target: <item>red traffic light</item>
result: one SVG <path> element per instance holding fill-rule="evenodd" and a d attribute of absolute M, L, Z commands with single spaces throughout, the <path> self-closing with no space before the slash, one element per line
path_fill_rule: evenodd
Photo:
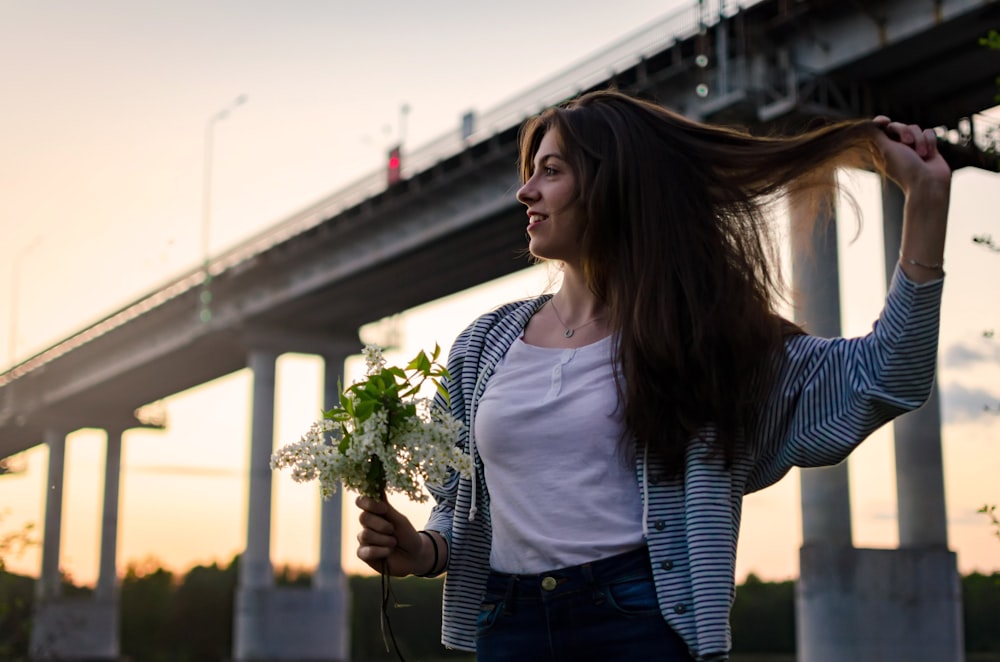
<path fill-rule="evenodd" d="M 388 163 L 387 176 L 388 184 L 395 184 L 401 180 L 401 149 L 398 145 L 389 150 L 388 157 Z"/>

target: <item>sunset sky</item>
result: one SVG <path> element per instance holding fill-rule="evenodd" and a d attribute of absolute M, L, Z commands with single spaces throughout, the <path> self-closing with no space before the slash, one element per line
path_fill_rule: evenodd
<path fill-rule="evenodd" d="M 369 3 L 312 0 L 137 3 L 123 0 L 0 2 L 0 237 L 0 366 L 27 357 L 199 264 L 204 137 L 207 120 L 244 93 L 248 100 L 215 126 L 210 248 L 217 253 L 382 166 L 387 148 L 400 137 L 401 106 L 408 105 L 404 144 L 410 150 L 458 127 L 463 112 L 489 109 L 631 32 L 691 2 L 640 0 L 569 0 L 474 3 L 451 0 Z M 227 562 L 245 545 L 251 375 L 244 370 L 165 401 L 167 430 L 125 434 L 119 532 L 119 571 L 132 562 L 156 562 L 181 572 L 196 563 Z M 1000 175 L 962 170 L 954 179 L 940 357 L 945 473 L 950 542 L 963 571 L 1000 569 L 1000 545 L 978 507 L 1000 501 L 1000 415 L 985 410 L 1000 403 L 1000 333 L 991 340 L 985 332 L 1000 329 L 1000 257 L 972 243 L 973 234 L 1000 236 Z M 83 429 L 69 435 L 61 565 L 78 582 L 96 580 L 104 454 L 104 433 Z M 746 502 L 737 570 L 776 579 L 796 576 L 801 532 L 797 472 Z M 853 220 L 842 223 L 842 297 L 845 335 L 864 334 L 878 313 L 884 293 L 877 182 L 860 175 L 852 178 L 864 213 L 862 233 L 852 244 Z M 537 294 L 550 283 L 550 270 L 544 266 L 402 315 L 403 358 L 438 341 L 444 348 L 474 316 L 508 299 Z M 856 546 L 889 547 L 896 545 L 893 458 L 889 436 L 880 431 L 850 458 Z M 318 552 L 318 491 L 279 474 L 274 481 L 273 563 L 311 567 Z M 275 446 L 296 441 L 320 410 L 321 367 L 314 357 L 286 355 L 279 362 Z M 25 472 L 0 477 L 0 534 L 43 521 L 47 451 L 41 446 L 11 460 Z M 362 570 L 354 555 L 356 514 L 351 496 L 345 506 L 344 563 L 349 573 Z M 8 561 L 12 570 L 37 575 L 41 557 L 36 549 Z M 412 506 L 414 522 L 422 525 L 428 506 Z"/>

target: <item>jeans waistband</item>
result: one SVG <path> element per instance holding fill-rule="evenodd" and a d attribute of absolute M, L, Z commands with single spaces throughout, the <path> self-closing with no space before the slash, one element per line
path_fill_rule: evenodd
<path fill-rule="evenodd" d="M 632 551 L 586 563 L 536 574 L 513 574 L 491 571 L 487 583 L 487 591 L 504 593 L 517 599 L 541 599 L 591 586 L 607 584 L 630 579 L 647 578 L 652 579 L 652 572 L 647 548 L 643 546 Z"/>

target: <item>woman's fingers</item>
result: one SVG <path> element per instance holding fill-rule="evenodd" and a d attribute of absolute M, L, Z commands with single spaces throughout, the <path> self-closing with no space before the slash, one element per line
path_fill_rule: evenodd
<path fill-rule="evenodd" d="M 923 134 L 928 150 L 928 156 L 935 156 L 938 152 L 938 138 L 936 133 L 931 129 L 924 129 Z"/>
<path fill-rule="evenodd" d="M 872 120 L 879 126 L 892 138 L 898 142 L 911 147 L 921 158 L 926 159 L 932 157 L 937 154 L 937 134 L 931 129 L 925 129 L 915 124 L 906 124 L 899 122 L 892 122 L 887 116 L 879 115 Z"/>
<path fill-rule="evenodd" d="M 385 518 L 390 508 L 386 502 L 373 499 L 364 496 L 359 496 L 355 502 L 360 509 L 359 520 L 362 528 L 357 535 L 359 545 L 356 553 L 358 557 L 376 569 L 380 569 L 382 561 L 393 553 L 396 549 L 398 542 L 393 535 L 394 528 L 391 522 Z"/>
<path fill-rule="evenodd" d="M 887 121 L 883 126 L 885 133 L 898 142 L 908 145 L 915 145 L 917 141 L 917 136 L 921 133 L 919 129 L 916 125 L 908 125 L 898 122 Z"/>
<path fill-rule="evenodd" d="M 387 533 L 381 533 L 369 525 L 374 524 L 383 530 L 392 527 L 385 520 L 372 515 L 364 511 L 361 516 L 363 528 L 356 536 L 359 544 L 356 553 L 357 557 L 375 570 L 381 572 L 386 559 L 398 551 L 398 542 L 395 537 Z"/>
<path fill-rule="evenodd" d="M 362 511 L 359 516 L 359 521 L 364 529 L 369 529 L 375 532 L 390 535 L 394 533 L 395 528 L 391 522 L 383 516 L 366 511 Z"/>
<path fill-rule="evenodd" d="M 360 545 L 357 550 L 357 555 L 359 559 L 367 562 L 381 560 L 386 558 L 392 555 L 396 549 L 383 546 L 371 545 Z"/>
<path fill-rule="evenodd" d="M 895 122 L 886 116 L 880 114 L 872 120 L 883 131 L 879 142 L 886 164 L 886 174 L 906 192 L 915 186 L 923 186 L 929 183 L 938 183 L 945 184 L 950 182 L 951 170 L 941 156 L 937 147 L 938 135 L 931 129 L 924 129 L 918 125 Z"/>
<path fill-rule="evenodd" d="M 364 528 L 357 535 L 357 539 L 360 545 L 369 546 L 376 546 L 392 548 L 398 546 L 398 540 L 390 533 L 381 533 L 372 529 Z"/>
<path fill-rule="evenodd" d="M 361 509 L 368 512 L 385 515 L 389 512 L 390 506 L 386 500 L 377 500 L 364 495 L 356 497 L 356 505 Z"/>
<path fill-rule="evenodd" d="M 357 535 L 358 545 L 356 556 L 378 572 L 387 567 L 393 575 L 405 575 L 413 572 L 416 559 L 414 555 L 419 555 L 421 548 L 421 538 L 407 518 L 392 507 L 385 498 L 378 500 L 360 495 L 356 500 L 356 504 L 360 509 L 359 519 L 362 529 Z"/>
<path fill-rule="evenodd" d="M 395 527 L 390 518 L 395 512 L 386 502 L 359 495 L 356 502 L 361 511 L 359 515 L 359 521 L 363 528 L 379 534 L 390 535 L 394 533 Z"/>

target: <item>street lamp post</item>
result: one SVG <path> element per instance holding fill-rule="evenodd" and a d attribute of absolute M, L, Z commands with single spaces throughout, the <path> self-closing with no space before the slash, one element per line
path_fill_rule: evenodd
<path fill-rule="evenodd" d="M 20 286 L 20 270 L 22 259 L 38 245 L 40 237 L 36 235 L 30 242 L 23 246 L 14 256 L 12 260 L 11 303 L 10 326 L 8 340 L 8 360 L 11 368 L 16 364 L 16 339 L 18 331 L 17 319 L 18 315 Z"/>
<path fill-rule="evenodd" d="M 233 110 L 247 101 L 247 95 L 241 94 L 226 106 L 211 116 L 206 123 L 204 139 L 203 179 L 202 202 L 201 237 L 201 251 L 203 274 L 203 285 L 200 297 L 201 301 L 200 319 L 205 322 L 211 319 L 210 303 L 212 298 L 210 288 L 211 275 L 209 270 L 210 256 L 210 232 L 212 168 L 214 137 L 214 128 L 217 123 L 227 118 Z"/>
<path fill-rule="evenodd" d="M 404 102 L 400 108 L 399 133 L 399 144 L 401 145 L 405 142 L 406 136 L 406 129 L 407 119 L 411 109 L 410 105 Z"/>

